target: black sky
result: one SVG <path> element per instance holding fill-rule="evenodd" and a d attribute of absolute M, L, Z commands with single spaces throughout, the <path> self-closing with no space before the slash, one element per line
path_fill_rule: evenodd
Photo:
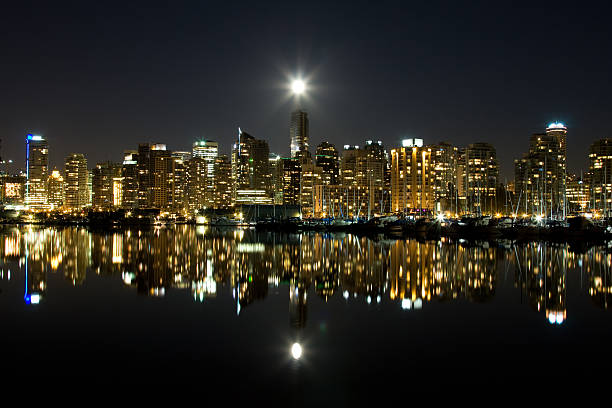
<path fill-rule="evenodd" d="M 71 152 L 85 153 L 90 166 L 105 160 L 120 161 L 124 150 L 136 147 L 139 142 L 164 142 L 172 150 L 188 150 L 195 139 L 202 137 L 220 141 L 222 152 L 228 152 L 239 126 L 257 137 L 269 140 L 271 152 L 289 153 L 289 116 L 293 105 L 285 88 L 290 76 L 300 72 L 310 78 L 311 90 L 302 105 L 310 114 L 311 147 L 325 139 L 337 145 L 362 143 L 367 139 L 382 140 L 386 147 L 397 146 L 403 137 L 421 137 L 428 143 L 444 140 L 460 146 L 481 140 L 496 145 L 504 177 L 512 179 L 513 161 L 527 149 L 530 134 L 543 131 L 548 121 L 563 120 L 568 127 L 569 168 L 575 172 L 585 167 L 588 145 L 597 138 L 612 136 L 608 123 L 611 109 L 612 35 L 609 20 L 610 6 L 580 2 L 574 4 L 497 2 L 406 2 L 355 1 L 347 3 L 286 2 L 117 2 L 19 2 L 3 4 L 0 14 L 0 132 L 3 158 L 23 159 L 25 133 L 42 133 L 49 139 L 51 165 L 62 169 L 64 157 Z"/>

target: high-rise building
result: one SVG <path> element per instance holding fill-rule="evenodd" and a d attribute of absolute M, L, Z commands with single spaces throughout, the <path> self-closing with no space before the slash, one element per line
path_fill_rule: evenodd
<path fill-rule="evenodd" d="M 171 152 L 167 148 L 165 144 L 159 143 L 151 144 L 149 170 L 149 177 L 152 195 L 149 203 L 149 207 L 156 208 L 167 208 L 169 201 L 169 194 L 170 174 L 172 170 L 172 163 Z"/>
<path fill-rule="evenodd" d="M 281 158 L 281 156 L 274 153 L 270 153 L 269 158 L 270 180 L 270 187 L 273 197 L 273 203 L 277 205 L 283 204 L 283 161 Z"/>
<path fill-rule="evenodd" d="M 138 165 L 137 163 L 138 171 L 138 203 L 137 208 L 146 208 L 150 207 L 151 197 L 151 192 L 150 169 L 151 165 L 150 161 L 151 147 L 151 143 L 141 143 L 138 147 L 137 157 Z"/>
<path fill-rule="evenodd" d="M 446 142 L 442 142 L 429 146 L 431 152 L 433 179 L 433 189 L 435 205 L 434 205 L 436 212 L 444 212 L 449 211 L 457 213 L 459 212 L 458 208 L 459 198 L 457 187 L 457 172 L 458 148 Z"/>
<path fill-rule="evenodd" d="M 590 194 L 591 208 L 607 216 L 612 213 L 612 138 L 604 138 L 596 141 L 590 146 L 589 153 Z"/>
<path fill-rule="evenodd" d="M 182 211 L 186 200 L 186 188 L 187 173 L 182 153 L 175 155 L 162 143 L 144 143 L 139 145 L 137 158 L 138 178 L 138 208 L 153 208 L 176 212 Z"/>
<path fill-rule="evenodd" d="M 590 187 L 583 178 L 574 174 L 568 174 L 566 180 L 566 189 L 567 211 L 571 213 L 586 211 L 589 205 L 590 199 Z"/>
<path fill-rule="evenodd" d="M 385 197 L 385 192 L 388 192 L 387 177 L 388 169 L 388 158 L 381 141 L 367 140 L 364 147 L 345 145 L 342 155 L 341 166 L 341 184 L 345 187 L 354 187 L 355 216 L 367 217 L 384 212 L 385 204 L 389 203 L 389 196 Z M 385 206 L 388 211 L 389 205 Z"/>
<path fill-rule="evenodd" d="M 47 202 L 48 160 L 48 143 L 44 136 L 28 134 L 26 138 L 26 206 L 32 209 L 45 209 L 48 207 Z"/>
<path fill-rule="evenodd" d="M 185 161 L 182 154 L 176 154 L 176 152 L 172 152 L 171 155 L 172 164 L 170 177 L 168 185 L 170 197 L 169 198 L 168 209 L 174 213 L 178 213 L 188 209 L 188 203 L 189 199 L 188 194 L 188 161 Z"/>
<path fill-rule="evenodd" d="M 49 176 L 48 183 L 48 204 L 51 209 L 63 207 L 65 195 L 64 188 L 64 178 L 58 170 L 53 170 Z"/>
<path fill-rule="evenodd" d="M 272 204 L 272 194 L 270 185 L 271 177 L 269 169 L 269 147 L 266 141 L 257 139 L 245 132 L 239 130 L 238 141 L 233 145 L 232 154 L 232 177 L 234 181 L 234 195 L 236 204 Z"/>
<path fill-rule="evenodd" d="M 309 149 L 309 121 L 307 112 L 298 109 L 291 113 L 290 132 L 290 146 L 291 158 L 310 156 Z"/>
<path fill-rule="evenodd" d="M 189 198 L 188 202 L 188 206 L 191 211 L 197 211 L 203 209 L 212 207 L 210 200 L 213 197 L 209 194 L 208 187 L 211 183 L 208 177 L 208 163 L 203 157 L 194 157 L 187 162 L 187 173 Z"/>
<path fill-rule="evenodd" d="M 108 161 L 110 162 L 99 163 L 92 169 L 92 205 L 94 209 L 101 210 L 110 210 L 119 206 L 121 195 L 121 186 L 120 182 L 122 169 L 122 165 Z M 116 184 L 118 178 L 119 180 L 119 189 Z"/>
<path fill-rule="evenodd" d="M 461 157 L 463 161 L 462 165 L 465 188 L 467 212 L 479 215 L 487 213 L 494 213 L 496 210 L 499 169 L 495 148 L 490 143 L 473 143 L 468 146 Z"/>
<path fill-rule="evenodd" d="M 434 209 L 433 181 L 431 154 L 431 150 L 423 146 L 423 139 L 406 139 L 402 141 L 402 147 L 391 150 L 391 199 L 393 212 L 413 213 L 417 215 L 424 214 Z"/>
<path fill-rule="evenodd" d="M 363 214 L 368 214 L 368 218 L 376 214 L 381 215 L 389 210 L 389 199 L 388 195 L 389 187 L 387 183 L 388 178 L 387 175 L 390 170 L 388 164 L 388 156 L 381 141 L 377 141 L 367 140 L 364 147 L 365 154 L 361 159 L 359 163 L 357 175 L 357 188 L 365 193 L 366 200 L 363 205 Z"/>
<path fill-rule="evenodd" d="M 322 185 L 321 178 L 321 168 L 312 163 L 301 163 L 300 186 L 300 202 L 302 214 L 305 217 L 319 216 L 314 211 L 315 203 L 315 186 Z"/>
<path fill-rule="evenodd" d="M 321 168 L 321 181 L 323 185 L 334 185 L 339 183 L 339 170 L 340 172 L 339 156 L 337 148 L 331 143 L 325 141 L 317 146 L 315 157 L 315 165 Z"/>
<path fill-rule="evenodd" d="M 83 154 L 71 153 L 73 154 L 68 155 L 65 161 L 65 175 L 64 179 L 65 183 L 65 206 L 69 209 L 74 209 L 79 210 L 88 205 L 89 201 L 89 193 L 88 184 L 89 172 L 87 168 L 87 161 Z"/>
<path fill-rule="evenodd" d="M 192 158 L 188 165 L 190 200 L 190 208 L 195 209 L 214 207 L 214 170 L 216 158 L 218 157 L 218 142 L 209 140 L 200 140 L 193 143 Z"/>
<path fill-rule="evenodd" d="M 0 174 L 0 202 L 5 205 L 11 205 L 20 206 L 24 205 L 26 184 L 27 180 L 25 174 L 16 175 Z"/>
<path fill-rule="evenodd" d="M 529 150 L 521 159 L 515 160 L 515 194 L 520 198 L 518 207 L 520 212 L 562 216 L 567 209 L 566 194 L 566 142 L 567 128 L 561 123 L 551 123 L 547 128 L 545 133 L 539 133 L 531 135 Z"/>
<path fill-rule="evenodd" d="M 214 192 L 213 196 L 214 200 L 213 204 L 214 208 L 220 209 L 231 208 L 233 205 L 233 194 L 232 163 L 227 155 L 223 154 L 218 156 L 215 160 L 214 171 Z"/>
<path fill-rule="evenodd" d="M 138 207 L 138 194 L 139 190 L 138 185 L 139 178 L 138 165 L 138 154 L 136 150 L 128 150 L 124 152 L 124 158 L 121 170 L 121 207 L 125 209 L 134 209 Z"/>
<path fill-rule="evenodd" d="M 283 204 L 288 205 L 300 205 L 300 188 L 301 166 L 299 159 L 293 158 L 282 158 L 283 174 Z"/>

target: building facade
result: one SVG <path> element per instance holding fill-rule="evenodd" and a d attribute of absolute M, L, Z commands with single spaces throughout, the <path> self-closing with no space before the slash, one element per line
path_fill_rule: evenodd
<path fill-rule="evenodd" d="M 88 184 L 89 180 L 89 172 L 87 168 L 87 160 L 83 154 L 72 153 L 65 159 L 65 174 L 64 178 L 65 184 L 65 207 L 72 210 L 79 210 L 88 205 L 90 201 Z"/>
<path fill-rule="evenodd" d="M 28 134 L 26 138 L 26 194 L 25 203 L 28 208 L 39 210 L 43 210 L 48 208 L 47 200 L 48 196 L 47 190 L 48 172 L 48 142 L 44 136 Z"/>

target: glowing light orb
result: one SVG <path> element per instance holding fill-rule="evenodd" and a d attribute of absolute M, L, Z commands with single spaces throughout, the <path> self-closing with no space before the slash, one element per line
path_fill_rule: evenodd
<path fill-rule="evenodd" d="M 291 352 L 292 356 L 295 360 L 299 360 L 301 358 L 302 354 L 302 348 L 300 344 L 298 343 L 294 343 L 291 348 Z"/>
<path fill-rule="evenodd" d="M 304 81 L 297 79 L 292 82 L 291 87 L 293 93 L 298 95 L 303 93 L 305 90 L 305 85 Z"/>

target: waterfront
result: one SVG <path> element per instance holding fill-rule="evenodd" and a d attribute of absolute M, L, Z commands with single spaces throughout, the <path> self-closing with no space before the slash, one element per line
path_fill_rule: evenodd
<path fill-rule="evenodd" d="M 181 383 L 199 382 L 229 389 L 238 382 L 299 397 L 307 404 L 317 392 L 327 393 L 333 401 L 348 402 L 370 391 L 364 384 L 403 384 L 422 385 L 502 382 L 518 376 L 552 384 L 561 379 L 586 379 L 611 361 L 605 351 L 612 337 L 612 318 L 607 306 L 612 288 L 611 251 L 605 246 L 580 247 L 535 242 L 513 245 L 511 241 L 473 242 L 446 239 L 431 241 L 359 237 L 348 234 L 278 234 L 247 229 L 178 225 L 170 227 L 116 232 L 92 232 L 85 228 L 4 227 L 0 232 L 0 307 L 3 326 L 2 347 L 4 368 L 18 373 L 70 371 L 74 381 L 84 378 L 119 384 L 145 384 L 178 375 Z M 292 358 L 291 346 L 299 342 L 304 352 L 299 360 Z"/>

